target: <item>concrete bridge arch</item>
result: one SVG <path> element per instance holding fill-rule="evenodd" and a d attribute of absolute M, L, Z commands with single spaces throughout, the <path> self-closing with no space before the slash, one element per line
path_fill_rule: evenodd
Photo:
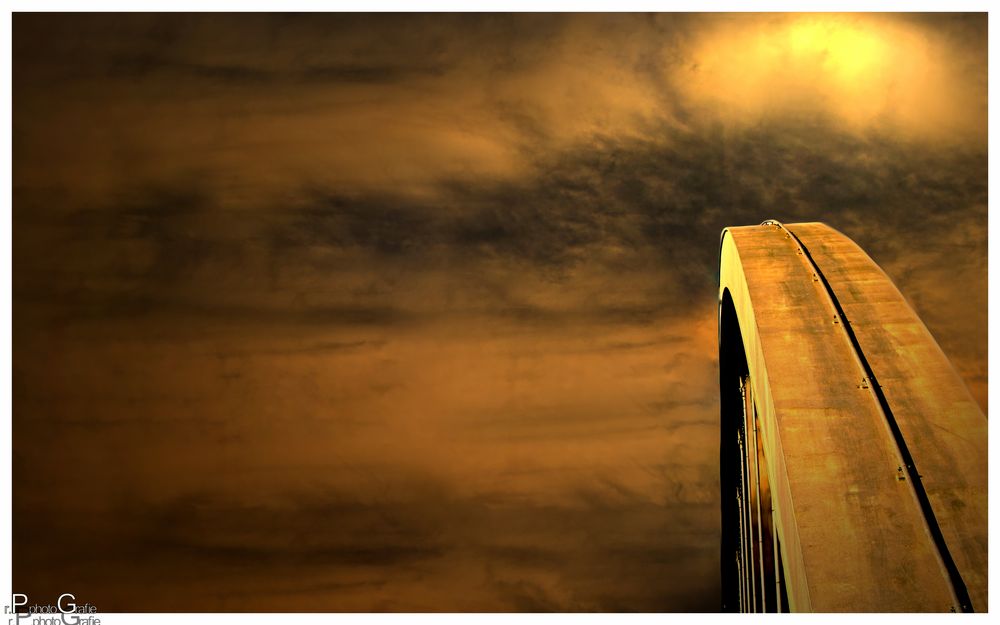
<path fill-rule="evenodd" d="M 987 419 L 923 323 L 883 271 L 851 239 L 821 223 L 781 224 L 770 220 L 759 226 L 726 228 L 721 237 L 719 304 L 723 606 L 726 611 L 987 611 Z"/>

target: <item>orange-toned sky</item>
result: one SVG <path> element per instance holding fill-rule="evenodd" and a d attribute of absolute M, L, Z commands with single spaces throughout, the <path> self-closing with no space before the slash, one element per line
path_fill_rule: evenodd
<path fill-rule="evenodd" d="M 45 603 L 68 591 L 106 611 L 317 610 L 715 610 L 718 605 L 718 531 L 716 309 L 718 236 L 722 227 L 763 221 L 825 221 L 853 238 L 881 264 L 921 315 L 985 409 L 987 401 L 986 15 L 18 15 L 14 17 L 13 223 L 14 589 Z"/>

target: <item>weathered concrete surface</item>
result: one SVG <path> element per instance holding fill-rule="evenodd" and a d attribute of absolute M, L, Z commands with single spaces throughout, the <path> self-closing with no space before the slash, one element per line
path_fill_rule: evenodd
<path fill-rule="evenodd" d="M 760 418 L 791 609 L 822 611 L 947 611 L 960 607 L 910 480 L 903 478 L 900 451 L 872 389 L 862 386 L 864 370 L 827 293 L 795 239 L 774 225 L 729 228 L 723 233 L 720 274 L 720 298 L 729 291 L 739 320 Z M 885 274 L 852 241 L 823 224 L 796 224 L 787 228 L 800 238 L 831 285 L 885 394 L 920 473 L 936 519 L 977 611 L 987 610 L 986 420 L 932 337 Z"/>

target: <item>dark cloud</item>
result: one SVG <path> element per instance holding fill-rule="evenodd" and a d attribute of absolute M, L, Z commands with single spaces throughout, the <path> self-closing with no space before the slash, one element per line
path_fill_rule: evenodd
<path fill-rule="evenodd" d="M 335 581 L 289 585 L 280 578 L 240 574 L 244 587 L 243 609 L 262 609 L 273 593 L 329 593 L 325 609 L 342 610 L 352 599 L 338 596 L 340 592 L 361 593 L 367 602 L 391 594 L 391 587 L 415 583 L 430 604 L 411 603 L 415 597 L 397 597 L 395 609 L 418 610 L 439 606 L 454 589 L 426 573 L 432 569 L 474 567 L 484 607 L 505 611 L 530 609 L 542 611 L 588 610 L 645 611 L 672 609 L 672 602 L 687 596 L 686 608 L 707 611 L 715 609 L 713 564 L 717 541 L 716 530 L 702 526 L 703 518 L 715 512 L 712 504 L 677 501 L 658 505 L 614 484 L 608 493 L 590 489 L 577 493 L 564 505 L 534 504 L 498 497 L 464 499 L 437 486 L 410 484 L 410 493 L 393 492 L 391 500 L 368 496 L 285 492 L 279 500 L 234 500 L 220 493 L 189 494 L 157 505 L 149 497 L 119 502 L 113 513 L 129 531 L 113 535 L 100 517 L 78 524 L 48 520 L 17 528 L 17 543 L 33 557 L 42 557 L 59 548 L 108 571 L 115 583 L 130 587 L 143 583 L 173 589 L 190 575 L 193 562 L 210 567 L 197 574 L 202 583 L 226 587 L 235 570 L 294 571 L 303 579 L 364 579 L 350 583 Z M 185 598 L 187 610 L 215 609 L 219 597 L 198 592 Z M 142 610 L 143 602 L 113 591 L 114 602 L 101 607 L 106 610 Z M 664 585 L 663 581 L 679 566 L 692 567 L 692 579 Z M 137 558 L 126 582 L 118 572 L 122 558 Z M 89 589 L 93 586 L 70 571 L 68 579 Z M 51 542 L 52 534 L 67 542 Z M 29 579 L 33 591 L 40 580 Z M 86 533 L 91 539 L 77 543 Z"/>
<path fill-rule="evenodd" d="M 443 75 L 447 68 L 442 66 L 423 66 L 350 63 L 314 65 L 280 71 L 242 65 L 204 64 L 172 60 L 151 55 L 140 56 L 118 55 L 110 60 L 110 73 L 114 78 L 127 80 L 170 79 L 185 78 L 204 81 L 208 84 L 253 87 L 279 87 L 314 82 L 328 84 L 349 83 L 372 84 L 392 84 L 408 78 Z"/>
<path fill-rule="evenodd" d="M 217 307 L 216 316 L 251 314 L 286 315 L 319 323 L 386 322 L 412 314 L 395 295 L 406 275 L 466 268 L 469 281 L 488 280 L 475 269 L 493 262 L 506 269 L 499 278 L 506 282 L 511 272 L 531 271 L 549 283 L 565 283 L 576 267 L 601 272 L 609 279 L 641 273 L 658 277 L 660 291 L 643 293 L 640 303 L 602 306 L 580 301 L 580 310 L 555 310 L 510 299 L 500 284 L 488 294 L 487 310 L 504 317 L 526 320 L 577 314 L 613 322 L 688 315 L 715 297 L 718 232 L 728 225 L 758 223 L 768 217 L 788 222 L 822 220 L 849 234 L 887 268 L 915 250 L 944 261 L 957 246 L 969 252 L 961 256 L 980 266 L 985 255 L 986 154 L 978 151 L 931 152 L 911 143 L 878 136 L 862 137 L 836 130 L 832 123 L 789 121 L 746 129 L 650 130 L 651 140 L 604 140 L 538 159 L 530 179 L 504 183 L 447 181 L 427 200 L 396 194 L 345 194 L 303 189 L 283 205 L 255 204 L 219 211 L 223 191 L 202 180 L 200 192 L 185 182 L 168 189 L 138 188 L 115 205 L 75 210 L 65 228 L 50 234 L 63 255 L 24 261 L 77 271 L 98 240 L 104 245 L 105 264 L 94 268 L 90 280 L 122 284 L 99 314 L 152 313 L 187 307 L 201 315 Z M 261 309 L 253 299 L 291 289 L 287 275 L 317 283 L 328 273 L 336 274 L 347 264 L 355 270 L 399 275 L 351 292 L 349 302 L 321 305 L 287 297 L 282 307 Z M 920 308 L 920 292 L 933 287 L 903 266 L 898 275 Z M 423 293 L 423 312 L 446 313 L 450 307 L 438 293 Z"/>

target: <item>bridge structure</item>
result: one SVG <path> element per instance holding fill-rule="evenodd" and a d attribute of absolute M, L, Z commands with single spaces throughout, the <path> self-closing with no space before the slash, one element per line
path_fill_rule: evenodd
<path fill-rule="evenodd" d="M 821 223 L 782 224 L 769 220 L 760 225 L 725 229 L 720 240 L 719 341 L 721 418 L 720 463 L 722 534 L 721 549 L 723 610 L 758 612 L 814 611 L 905 612 L 987 611 L 987 419 L 924 324 L 880 267 L 848 237 Z"/>

